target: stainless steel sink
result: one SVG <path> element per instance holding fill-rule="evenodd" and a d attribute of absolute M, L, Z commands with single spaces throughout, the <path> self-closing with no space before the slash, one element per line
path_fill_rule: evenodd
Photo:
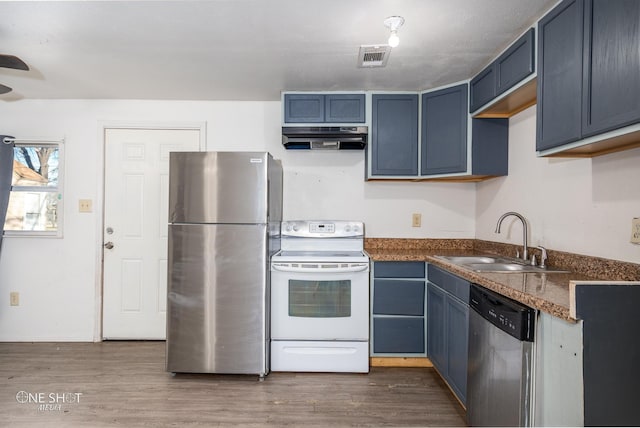
<path fill-rule="evenodd" d="M 436 256 L 455 264 L 486 264 L 505 263 L 509 263 L 513 261 L 503 257 L 493 256 Z"/>
<path fill-rule="evenodd" d="M 486 256 L 436 256 L 452 263 L 476 272 L 509 273 L 560 273 L 569 271 L 544 268 L 530 265 L 521 260 L 513 259 L 507 257 L 495 256 Z"/>
<path fill-rule="evenodd" d="M 565 271 L 556 270 L 545 268 L 541 268 L 537 266 L 515 263 L 472 263 L 464 265 L 464 266 L 477 272 L 500 272 L 529 273 L 533 272 L 538 273 L 545 273 L 554 272 L 552 273 L 567 272 Z"/>

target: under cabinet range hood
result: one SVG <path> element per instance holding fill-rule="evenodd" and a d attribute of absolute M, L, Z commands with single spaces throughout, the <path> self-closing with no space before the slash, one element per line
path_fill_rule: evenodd
<path fill-rule="evenodd" d="M 361 150 L 366 147 L 368 135 L 368 128 L 365 126 L 352 126 L 320 127 L 312 126 L 314 127 L 282 127 L 282 142 L 286 149 L 304 149 L 341 150 Z"/>

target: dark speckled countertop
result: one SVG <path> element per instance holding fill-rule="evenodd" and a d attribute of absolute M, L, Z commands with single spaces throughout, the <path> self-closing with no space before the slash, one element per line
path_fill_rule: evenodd
<path fill-rule="evenodd" d="M 477 240 L 443 239 L 400 239 L 366 238 L 365 248 L 373 261 L 424 261 L 445 269 L 465 279 L 532 307 L 568 321 L 575 321 L 570 312 L 570 282 L 581 281 L 640 281 L 640 265 L 630 263 L 554 251 L 549 251 L 549 263 L 550 267 L 571 271 L 566 273 L 478 273 L 435 256 L 503 255 L 514 256 L 516 246 Z"/>

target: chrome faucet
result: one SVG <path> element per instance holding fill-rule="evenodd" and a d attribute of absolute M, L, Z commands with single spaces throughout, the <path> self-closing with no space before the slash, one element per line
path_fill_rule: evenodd
<path fill-rule="evenodd" d="M 541 250 L 541 258 L 539 266 L 541 268 L 547 268 L 546 263 L 548 259 L 548 256 L 546 248 L 541 246 L 536 247 Z"/>
<path fill-rule="evenodd" d="M 520 214 L 516 212 L 507 212 L 500 217 L 498 221 L 496 226 L 495 233 L 500 233 L 501 224 L 504 219 L 509 216 L 514 216 L 520 219 L 522 223 L 523 227 L 523 250 L 522 259 L 526 261 L 528 258 L 528 243 L 527 245 L 528 237 L 528 230 L 526 221 L 524 217 Z"/>

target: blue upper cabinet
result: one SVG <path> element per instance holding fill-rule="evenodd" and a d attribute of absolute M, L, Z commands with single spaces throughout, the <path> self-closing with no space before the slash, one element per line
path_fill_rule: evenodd
<path fill-rule="evenodd" d="M 285 119 L 285 123 L 320 123 L 324 122 L 325 110 L 325 96 L 317 94 L 285 94 L 284 99 Z"/>
<path fill-rule="evenodd" d="M 330 94 L 325 96 L 325 122 L 330 123 L 365 123 L 365 98 L 364 94 Z"/>
<path fill-rule="evenodd" d="M 538 27 L 538 33 L 537 121 L 537 150 L 543 150 L 579 140 L 581 134 L 582 65 L 583 26 L 583 5 L 581 0 L 572 0 L 561 3 L 540 21 Z"/>
<path fill-rule="evenodd" d="M 470 81 L 470 95 L 469 112 L 474 112 L 483 106 L 509 90 L 535 72 L 534 54 L 535 50 L 535 31 L 532 27 L 495 60 Z M 510 102 L 507 107 L 516 112 L 520 110 L 519 102 L 527 106 L 535 102 L 535 92 L 534 100 L 529 103 L 528 94 L 524 94 L 524 101 Z M 502 113 L 497 116 L 505 117 L 507 114 Z"/>
<path fill-rule="evenodd" d="M 539 22 L 538 57 L 538 75 L 537 150 L 546 155 L 579 156 L 593 156 L 636 146 L 640 141 L 640 132 L 636 127 L 622 128 L 640 123 L 640 20 L 640 2 L 636 0 L 564 0 Z M 614 130 L 618 132 L 605 134 Z"/>
<path fill-rule="evenodd" d="M 472 175 L 478 178 L 504 176 L 508 174 L 508 141 L 509 119 L 487 118 L 480 119 L 474 118 L 472 121 L 472 146 L 471 150 L 472 156 Z"/>
<path fill-rule="evenodd" d="M 416 176 L 418 172 L 418 94 L 373 94 L 372 99 L 372 117 L 370 153 L 371 159 L 371 176 Z"/>
<path fill-rule="evenodd" d="M 463 84 L 456 86 L 422 94 L 422 133 L 421 172 L 426 175 L 465 172 L 467 168 L 467 127 L 468 122 L 467 105 L 468 84 Z"/>
<path fill-rule="evenodd" d="M 508 119 L 471 119 L 471 135 L 468 134 L 469 116 L 467 112 L 467 102 L 468 84 L 463 84 L 422 94 L 421 175 L 426 176 L 465 173 L 465 177 L 479 180 L 508 174 Z M 471 153 L 471 165 L 469 170 L 468 153 Z"/>
<path fill-rule="evenodd" d="M 534 62 L 535 41 L 534 38 L 535 33 L 533 27 L 515 42 L 501 55 L 495 60 L 496 86 L 496 95 L 502 94 L 533 73 L 535 69 Z"/>
<path fill-rule="evenodd" d="M 470 103 L 469 112 L 473 112 L 496 97 L 496 82 L 495 63 L 493 63 L 488 66 L 471 80 L 470 85 L 471 89 L 470 94 Z"/>
<path fill-rule="evenodd" d="M 477 181 L 508 174 L 508 119 L 471 119 L 467 113 L 469 85 L 465 83 L 423 93 L 419 99 L 417 94 L 373 94 L 372 99 L 372 115 L 371 142 L 368 147 L 367 166 L 367 179 L 456 180 Z M 418 104 L 421 103 L 421 133 L 418 141 Z"/>
<path fill-rule="evenodd" d="M 284 123 L 365 123 L 365 94 L 284 94 Z"/>
<path fill-rule="evenodd" d="M 582 131 L 583 137 L 591 136 L 640 121 L 640 0 L 588 0 L 585 2 L 583 76 Z"/>

